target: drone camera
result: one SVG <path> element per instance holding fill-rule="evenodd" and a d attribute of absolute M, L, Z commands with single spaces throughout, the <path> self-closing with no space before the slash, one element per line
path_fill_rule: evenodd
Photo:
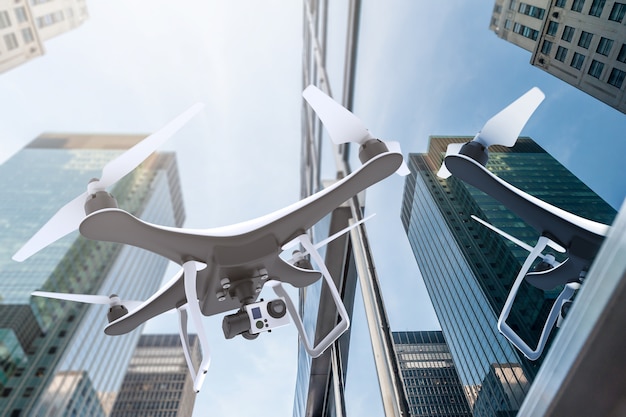
<path fill-rule="evenodd" d="M 247 338 L 253 338 L 260 333 L 266 331 L 289 324 L 290 322 L 287 312 L 287 307 L 285 301 L 281 298 L 266 301 L 262 300 L 258 302 L 246 305 L 238 312 L 224 317 L 222 325 L 225 337 L 229 339 L 241 334 L 245 336 L 253 336 Z"/>
<path fill-rule="evenodd" d="M 287 309 L 285 301 L 281 298 L 280 298 L 269 301 L 262 301 L 258 303 L 245 306 L 250 320 L 250 333 L 255 334 L 265 331 L 270 331 L 274 328 L 280 327 L 289 323 L 289 318 L 287 315 Z"/>

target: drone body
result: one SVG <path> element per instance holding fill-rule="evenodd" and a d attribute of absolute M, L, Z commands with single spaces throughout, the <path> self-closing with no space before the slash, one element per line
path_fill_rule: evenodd
<path fill-rule="evenodd" d="M 494 175 L 484 167 L 488 160 L 488 146 L 496 144 L 513 147 L 524 125 L 545 96 L 535 87 L 488 121 L 472 141 L 465 144 L 450 144 L 438 175 L 444 178 L 453 175 L 493 197 L 535 229 L 540 236 L 534 248 L 473 216 L 477 221 L 527 250 L 529 254 L 514 282 L 498 320 L 498 328 L 528 359 L 535 360 L 541 355 L 553 326 L 565 315 L 563 306 L 571 304 L 571 299 L 580 286 L 609 229 L 607 225 L 586 219 L 549 204 L 517 188 Z M 543 291 L 563 287 L 549 314 L 536 347 L 532 349 L 506 322 L 519 287 L 524 280 Z M 557 263 L 553 255 L 541 253 L 548 247 L 566 254 L 567 260 Z M 542 261 L 531 271 L 532 266 L 538 258 Z"/>
<path fill-rule="evenodd" d="M 35 291 L 32 295 L 87 303 L 109 305 L 107 335 L 121 335 L 131 331 L 155 316 L 176 308 L 179 314 L 179 331 L 185 357 L 194 382 L 194 390 L 199 391 L 210 365 L 207 335 L 202 324 L 202 317 L 238 310 L 224 317 L 222 328 L 227 339 L 240 335 L 253 340 L 260 333 L 289 323 L 287 313 L 294 322 L 306 351 L 313 357 L 321 355 L 349 326 L 349 317 L 341 298 L 316 246 L 310 240 L 307 231 L 320 220 L 349 199 L 395 172 L 406 175 L 407 169 L 397 143 L 381 141 L 372 137 L 356 117 L 315 87 L 310 86 L 302 94 L 328 129 L 331 139 L 340 143 L 355 142 L 361 145 L 361 167 L 332 185 L 283 209 L 256 219 L 230 226 L 204 230 L 197 230 L 168 227 L 147 223 L 118 207 L 115 198 L 105 190 L 135 168 L 201 109 L 197 104 L 161 129 L 104 166 L 101 178 L 90 181 L 85 192 L 60 209 L 12 258 L 17 261 L 23 261 L 48 245 L 76 229 L 88 239 L 132 245 L 150 251 L 181 265 L 181 271 L 146 301 L 123 300 L 119 296 L 65 294 Z M 322 278 L 326 280 L 340 318 L 331 331 L 314 345 L 308 338 L 298 311 L 282 284 L 287 283 L 298 289 L 310 285 Z M 197 331 L 202 353 L 202 361 L 197 370 L 191 360 L 187 326 L 189 317 Z M 299 243 L 315 262 L 318 270 L 314 270 L 303 253 L 287 262 L 280 254 L 294 243 Z M 265 284 L 272 287 L 278 299 L 256 301 Z M 361 220 L 344 231 L 359 225 Z"/>
<path fill-rule="evenodd" d="M 88 239 L 122 243 L 140 247 L 163 256 L 181 265 L 189 261 L 205 264 L 206 268 L 197 271 L 197 288 L 202 314 L 208 316 L 235 309 L 250 298 L 254 299 L 267 280 L 280 281 L 299 288 L 310 285 L 321 277 L 320 272 L 302 269 L 288 263 L 279 256 L 283 246 L 303 234 L 323 217 L 354 195 L 396 171 L 402 162 L 402 155 L 395 153 L 385 152 L 368 161 L 358 170 L 332 186 L 279 211 L 251 221 L 221 228 L 205 230 L 188 230 L 160 226 L 147 223 L 118 208 L 105 208 L 88 215 L 79 226 L 80 233 Z M 163 293 L 107 327 L 106 334 L 125 334 L 150 318 L 187 303 L 182 276 Z"/>

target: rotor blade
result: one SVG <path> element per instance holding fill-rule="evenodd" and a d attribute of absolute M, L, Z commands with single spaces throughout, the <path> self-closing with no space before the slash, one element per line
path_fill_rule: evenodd
<path fill-rule="evenodd" d="M 315 112 L 326 128 L 331 139 L 336 144 L 340 144 L 350 142 L 361 144 L 372 137 L 361 121 L 352 113 L 323 92 L 314 85 L 309 85 L 302 93 L 303 96 Z"/>
<path fill-rule="evenodd" d="M 483 220 L 474 215 L 470 217 L 484 226 L 495 232 L 514 243 L 529 252 L 533 251 L 533 247 L 503 231 Z"/>
<path fill-rule="evenodd" d="M 447 178 L 451 176 L 451 174 L 445 165 L 445 157 L 454 154 L 458 154 L 460 150 L 465 143 L 450 143 L 447 147 L 446 153 L 442 162 L 442 164 L 437 174 L 440 178 Z"/>
<path fill-rule="evenodd" d="M 54 242 L 77 229 L 85 216 L 84 205 L 88 194 L 85 192 L 74 199 L 61 208 L 41 229 L 39 229 L 13 257 L 12 259 L 16 261 L 21 262 L 39 251 Z"/>
<path fill-rule="evenodd" d="M 533 113 L 546 96 L 542 92 L 538 87 L 534 87 L 490 119 L 485 124 L 475 139 L 486 147 L 497 144 L 509 147 L 514 145 L 524 126 Z"/>
<path fill-rule="evenodd" d="M 112 302 L 110 296 L 96 295 L 77 294 L 65 293 L 45 292 L 41 291 L 36 291 L 32 293 L 33 296 L 37 296 L 56 299 L 78 302 L 92 304 L 101 304 L 108 305 Z"/>
<path fill-rule="evenodd" d="M 196 103 L 187 110 L 166 125 L 158 131 L 144 139 L 110 162 L 103 168 L 102 175 L 99 181 L 101 187 L 105 188 L 115 183 L 129 173 L 139 165 L 181 128 L 205 106 L 201 103 Z"/>
<path fill-rule="evenodd" d="M 315 249 L 318 249 L 328 244 L 339 237 L 369 220 L 377 214 L 374 213 L 368 216 L 337 232 L 323 240 L 314 244 Z M 300 243 L 300 239 L 296 238 L 281 247 L 282 250 L 285 251 L 290 249 L 294 247 Z M 308 255 L 308 251 L 303 251 L 305 252 L 300 255 L 304 256 Z M 293 263 L 294 259 L 293 257 L 287 262 Z"/>
<path fill-rule="evenodd" d="M 390 152 L 398 153 L 402 155 L 401 147 L 399 142 L 397 141 L 389 141 L 385 143 Z M 410 174 L 410 171 L 404 160 L 403 161 L 401 165 L 396 172 L 397 174 L 401 176 L 405 176 Z"/>
<path fill-rule="evenodd" d="M 488 223 L 481 219 L 473 215 L 470 215 L 473 219 L 485 226 L 491 230 L 499 234 L 517 245 L 530 252 L 533 250 L 533 247 L 520 240 Z M 548 245 L 554 249 L 560 252 L 565 252 L 560 250 L 559 251 L 560 246 L 548 239 Z M 537 255 L 542 259 L 546 257 L 542 254 Z"/>

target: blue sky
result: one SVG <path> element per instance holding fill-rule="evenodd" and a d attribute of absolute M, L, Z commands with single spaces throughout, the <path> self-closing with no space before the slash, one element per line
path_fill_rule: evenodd
<path fill-rule="evenodd" d="M 296 201 L 299 195 L 302 17 L 302 7 L 299 1 L 126 1 L 87 1 L 90 17 L 80 28 L 45 43 L 46 55 L 0 76 L 0 110 L 3 117 L 0 160 L 4 160 L 41 132 L 151 133 L 198 100 L 208 107 L 164 147 L 178 153 L 189 228 L 209 228 L 257 217 Z M 531 54 L 499 38 L 488 29 L 493 3 L 472 1 L 438 2 L 395 0 L 386 2 L 363 1 L 354 111 L 377 137 L 401 141 L 404 153 L 425 151 L 428 135 L 474 135 L 486 120 L 535 85 L 543 90 L 547 98 L 523 130 L 617 209 L 626 195 L 626 183 L 622 159 L 626 151 L 626 116 L 529 64 Z M 202 393 L 198 396 L 195 416 L 210 410 L 215 415 L 291 415 L 296 359 L 296 331 L 287 327 L 253 341 L 223 340 L 220 317 L 205 320 L 211 338 L 213 361 Z M 403 178 L 393 176 L 368 190 L 368 211 L 378 213 L 367 225 L 392 327 L 396 330 L 418 330 L 438 327 L 399 220 Z M 354 351 L 350 360 L 347 392 L 351 415 L 374 415 L 380 407 L 360 305 L 353 323 Z M 334 94 L 340 93 L 346 1 L 332 1 L 329 34 L 329 71 Z M 148 332 L 175 331 L 174 317 L 168 316 L 147 326 Z M 333 174 L 333 166 L 325 163 L 325 173 Z"/>

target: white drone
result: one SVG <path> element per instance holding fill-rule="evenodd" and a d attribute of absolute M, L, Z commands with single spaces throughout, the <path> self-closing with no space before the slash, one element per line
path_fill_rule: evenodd
<path fill-rule="evenodd" d="M 202 108 L 201 104 L 195 105 L 157 132 L 145 139 L 105 166 L 100 179 L 90 181 L 85 192 L 59 210 L 12 258 L 17 261 L 22 261 L 67 234 L 77 229 L 88 239 L 128 244 L 153 252 L 181 265 L 181 271 L 146 301 L 126 301 L 115 295 L 109 296 L 54 293 L 37 291 L 32 295 L 93 304 L 109 305 L 108 324 L 104 330 L 107 335 L 121 335 L 129 332 L 153 317 L 173 309 L 179 312 L 180 335 L 187 364 L 193 379 L 196 392 L 200 390 L 210 363 L 209 344 L 200 318 L 239 309 L 236 313 L 224 316 L 222 328 L 227 339 L 239 335 L 252 340 L 260 333 L 289 323 L 288 314 L 294 322 L 307 351 L 313 358 L 321 355 L 349 326 L 349 318 L 336 287 L 317 249 L 338 234 L 314 246 L 306 232 L 317 222 L 353 196 L 397 171 L 403 176 L 408 172 L 397 143 L 381 141 L 372 137 L 359 119 L 316 87 L 310 85 L 302 94 L 323 123 L 335 143 L 355 142 L 361 145 L 359 156 L 363 164 L 360 168 L 331 186 L 287 207 L 256 219 L 229 226 L 205 230 L 194 230 L 161 226 L 144 222 L 118 207 L 115 198 L 105 190 L 133 170 Z M 308 338 L 297 309 L 281 283 L 288 283 L 298 288 L 314 284 L 321 276 L 325 278 L 341 319 L 329 333 L 314 346 Z M 188 315 L 197 329 L 203 360 L 196 371 L 191 360 L 187 329 Z M 279 256 L 282 251 L 300 242 L 305 251 L 288 262 Z M 256 300 L 265 283 L 270 285 L 279 298 L 270 301 Z M 313 270 L 310 262 L 305 257 L 308 253 L 315 262 L 320 271 Z"/>
<path fill-rule="evenodd" d="M 472 215 L 477 221 L 530 252 L 517 275 L 498 320 L 498 330 L 530 360 L 537 360 L 541 355 L 553 326 L 560 323 L 572 303 L 571 299 L 580 286 L 609 229 L 608 225 L 585 219 L 547 203 L 516 188 L 494 175 L 484 167 L 488 159 L 487 147 L 494 145 L 513 146 L 527 121 L 546 96 L 535 87 L 490 119 L 472 141 L 449 145 L 438 175 L 444 179 L 452 175 L 474 186 L 499 201 L 539 232 L 540 236 L 534 248 Z M 553 306 L 546 321 L 536 348 L 531 348 L 506 322 L 520 285 L 524 279 L 533 286 L 545 291 L 564 286 Z M 564 262 L 557 262 L 552 254 L 541 254 L 547 246 L 568 256 Z M 541 262 L 529 271 L 537 258 L 541 258 Z"/>

